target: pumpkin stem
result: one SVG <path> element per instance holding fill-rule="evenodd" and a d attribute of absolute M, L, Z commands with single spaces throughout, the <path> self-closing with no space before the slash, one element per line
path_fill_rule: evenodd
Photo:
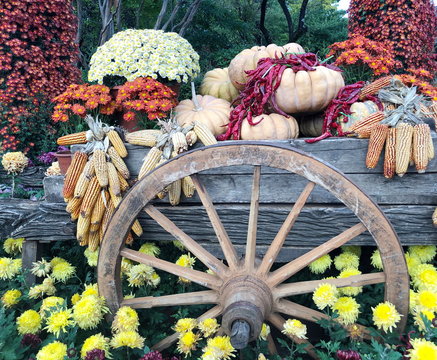
<path fill-rule="evenodd" d="M 197 96 L 195 89 L 195 85 L 194 82 L 191 82 L 192 100 L 193 103 L 195 107 L 193 110 L 196 111 L 200 111 L 204 109 L 200 106 L 200 105 L 198 101 Z"/>

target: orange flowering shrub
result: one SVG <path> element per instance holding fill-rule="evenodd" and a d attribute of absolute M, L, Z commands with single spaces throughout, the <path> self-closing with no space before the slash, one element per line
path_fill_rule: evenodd
<path fill-rule="evenodd" d="M 435 101 L 437 101 L 437 87 L 434 86 L 429 83 L 414 76 L 406 74 L 401 74 L 403 75 L 396 75 L 396 77 L 400 79 L 405 85 L 410 86 L 416 86 L 419 92 Z"/>
<path fill-rule="evenodd" d="M 119 88 L 116 98 L 116 104 L 121 107 L 124 111 L 123 117 L 125 121 L 133 120 L 139 114 L 146 114 L 149 120 L 166 117 L 169 111 L 177 105 L 176 96 L 173 90 L 158 81 L 149 77 L 147 78 L 138 78 L 125 84 Z"/>
<path fill-rule="evenodd" d="M 392 49 L 384 45 L 380 42 L 370 40 L 365 37 L 360 35 L 352 34 L 348 40 L 335 43 L 329 46 L 330 50 L 327 56 L 334 56 L 336 59 L 334 64 L 337 66 L 341 66 L 346 68 L 352 65 L 358 65 L 363 67 L 368 70 L 372 77 L 378 77 L 382 75 L 388 74 L 401 67 L 401 63 L 394 59 L 394 54 Z M 359 80 L 366 80 L 364 79 L 356 79 Z"/>

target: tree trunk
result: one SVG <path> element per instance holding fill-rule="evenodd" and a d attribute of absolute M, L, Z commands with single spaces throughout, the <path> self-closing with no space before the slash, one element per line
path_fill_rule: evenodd
<path fill-rule="evenodd" d="M 155 24 L 154 28 L 155 30 L 160 29 L 161 24 L 166 12 L 169 1 L 170 0 L 163 0 L 161 9 Z"/>
<path fill-rule="evenodd" d="M 287 22 L 288 30 L 288 41 L 291 42 L 292 42 L 293 36 L 294 35 L 293 30 L 293 22 L 288 8 L 285 0 L 278 0 L 278 4 L 279 3 L 284 14 Z"/>
<path fill-rule="evenodd" d="M 262 0 L 261 5 L 260 23 L 259 26 L 260 30 L 262 33 L 266 42 L 266 44 L 271 44 L 272 42 L 271 36 L 270 35 L 266 27 L 265 26 L 265 20 L 267 4 L 268 0 Z"/>
<path fill-rule="evenodd" d="M 176 16 L 184 1 L 185 0 L 178 0 L 171 13 L 170 16 L 161 29 L 164 31 L 166 31 L 167 27 L 171 24 L 172 24 Z"/>
<path fill-rule="evenodd" d="M 199 7 L 202 0 L 194 0 L 191 6 L 190 7 L 187 11 L 188 16 L 186 16 L 186 20 L 183 23 L 181 28 L 179 32 L 179 35 L 183 37 L 186 31 L 186 30 L 192 21 Z"/>
<path fill-rule="evenodd" d="M 99 46 L 103 45 L 106 41 L 110 39 L 114 33 L 114 19 L 112 11 L 111 11 L 114 6 L 114 0 L 99 0 L 99 6 L 102 22 L 102 29 L 100 33 Z"/>
<path fill-rule="evenodd" d="M 307 32 L 307 27 L 304 21 L 305 19 L 307 6 L 308 4 L 308 0 L 303 0 L 302 3 L 300 10 L 297 28 L 293 35 L 289 40 L 291 42 L 295 42 L 302 36 Z"/>
<path fill-rule="evenodd" d="M 140 21 L 141 15 L 145 2 L 145 0 L 141 0 L 141 1 L 137 9 L 135 16 L 136 21 L 135 22 L 136 25 L 135 28 L 139 28 L 140 26 Z"/>

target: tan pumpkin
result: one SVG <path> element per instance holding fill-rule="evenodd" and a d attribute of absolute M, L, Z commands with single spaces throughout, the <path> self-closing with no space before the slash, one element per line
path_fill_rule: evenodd
<path fill-rule="evenodd" d="M 347 132 L 352 125 L 353 124 L 361 120 L 362 120 L 370 115 L 379 111 L 378 106 L 374 102 L 370 101 L 363 102 L 357 102 L 352 104 L 350 108 L 351 114 L 347 117 L 347 121 L 345 123 L 345 116 L 340 116 L 337 121 L 341 124 L 343 132 Z"/>
<path fill-rule="evenodd" d="M 209 95 L 226 100 L 232 102 L 239 94 L 238 88 L 237 90 L 230 80 L 228 73 L 228 68 L 217 68 L 207 72 L 204 77 L 201 85 L 200 92 L 203 95 Z"/>
<path fill-rule="evenodd" d="M 271 44 L 266 47 L 264 46 L 255 46 L 249 49 L 245 49 L 234 57 L 231 61 L 228 70 L 229 77 L 234 86 L 239 90 L 245 89 L 243 88 L 247 80 L 247 76 L 244 71 L 254 70 L 256 67 L 259 60 L 266 57 L 273 58 L 276 56 L 281 56 L 284 52 L 283 47 L 278 46 L 274 44 Z"/>
<path fill-rule="evenodd" d="M 311 137 L 316 137 L 322 135 L 323 126 L 324 118 L 323 113 L 321 114 L 314 114 L 299 118 L 299 131 L 302 136 Z"/>
<path fill-rule="evenodd" d="M 255 126 L 251 126 L 246 119 L 243 120 L 241 128 L 241 140 L 274 140 L 272 139 L 282 140 L 296 138 L 299 136 L 299 128 L 296 119 L 292 117 L 287 117 L 277 114 L 271 114 L 269 115 L 263 114 L 252 119 L 254 123 L 258 122 L 260 119 L 264 119 Z"/>
<path fill-rule="evenodd" d="M 283 46 L 283 47 L 286 53 L 297 54 L 301 53 L 305 53 L 305 51 L 301 45 L 296 43 L 289 43 Z"/>
<path fill-rule="evenodd" d="M 192 83 L 192 99 L 183 100 L 175 107 L 176 119 L 181 126 L 185 126 L 198 121 L 206 125 L 216 137 L 226 131 L 226 126 L 229 122 L 229 117 L 231 110 L 231 106 L 229 102 L 223 99 L 220 99 L 210 95 L 206 95 L 202 96 L 195 93 L 194 83 Z"/>
<path fill-rule="evenodd" d="M 328 105 L 331 100 L 335 98 L 339 91 L 344 85 L 344 81 L 341 72 L 329 69 L 323 66 L 317 66 L 315 71 L 299 71 L 295 73 L 292 69 L 288 68 L 283 73 L 280 85 L 275 93 L 276 102 L 279 108 L 286 113 L 291 114 L 314 113 L 324 110 Z"/>

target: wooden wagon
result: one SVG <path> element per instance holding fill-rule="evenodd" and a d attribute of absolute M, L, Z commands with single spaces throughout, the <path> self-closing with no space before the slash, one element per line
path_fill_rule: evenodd
<path fill-rule="evenodd" d="M 285 284 L 288 278 L 319 257 L 345 244 L 379 246 L 385 271 L 359 275 L 343 279 L 322 280 L 340 286 L 356 286 L 385 283 L 385 299 L 394 303 L 401 314 L 408 314 L 409 279 L 401 245 L 436 244 L 437 234 L 432 225 L 431 218 L 437 198 L 433 176 L 437 169 L 435 161 L 431 162 L 427 173 L 419 175 L 413 171 L 400 178 L 389 180 L 383 177 L 381 163 L 376 169 L 368 170 L 364 166 L 368 141 L 343 138 L 325 140 L 315 144 L 306 144 L 303 139 L 272 142 L 229 142 L 192 151 L 164 164 L 135 185 L 126 196 L 111 220 L 101 250 L 98 268 L 99 288 L 113 311 L 123 304 L 138 308 L 152 308 L 158 306 L 212 304 L 212 308 L 199 318 L 222 316 L 222 324 L 238 348 L 258 336 L 263 320 L 281 328 L 284 321 L 281 314 L 313 321 L 326 315 L 286 299 L 291 296 L 311 292 L 320 284 L 319 280 Z M 147 264 L 205 286 L 208 290 L 198 292 L 124 300 L 121 293 L 120 274 L 121 256 Z M 52 177 L 45 184 L 48 202 L 38 205 L 52 210 L 25 222 L 15 230 L 14 236 L 24 236 L 33 258 L 39 241 L 74 240 L 74 226 L 62 212 L 64 205 L 60 196 L 62 182 Z M 177 239 L 214 273 L 210 274 L 178 266 L 124 247 L 124 238 L 137 215 L 144 228 L 143 237 L 148 240 L 165 241 Z M 153 197 L 170 183 L 188 175 L 192 176 L 197 188 L 196 195 L 175 207 Z M 148 149 L 127 144 L 129 155 L 126 161 L 135 176 Z M 155 345 L 158 350 L 164 348 L 176 340 L 175 334 Z M 54 222 L 62 224 L 59 234 L 52 231 Z M 271 272 L 274 261 L 286 264 Z M 405 315 L 399 324 L 402 329 L 406 321 Z"/>

